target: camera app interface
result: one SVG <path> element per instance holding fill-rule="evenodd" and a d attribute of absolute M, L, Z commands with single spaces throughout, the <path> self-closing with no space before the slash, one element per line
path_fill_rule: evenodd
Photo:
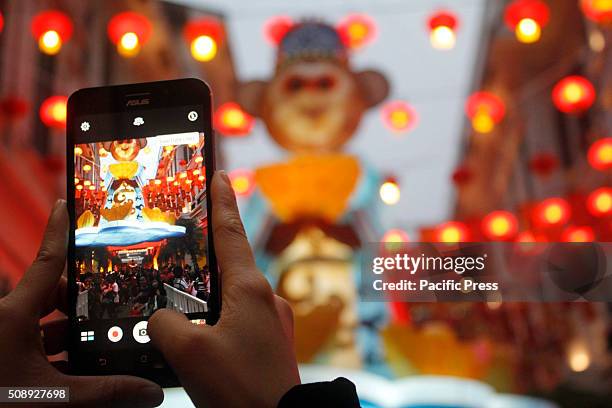
<path fill-rule="evenodd" d="M 147 343 L 147 317 L 160 308 L 170 308 L 187 314 L 195 322 L 206 312 L 210 289 L 210 277 L 207 265 L 207 238 L 206 185 L 203 152 L 204 134 L 197 132 L 154 135 L 148 137 L 112 140 L 75 145 L 75 210 L 76 227 L 74 232 L 76 280 L 78 288 L 76 316 L 81 327 L 80 342 L 94 342 L 99 335 L 113 343 L 118 343 L 127 336 L 139 343 Z"/>

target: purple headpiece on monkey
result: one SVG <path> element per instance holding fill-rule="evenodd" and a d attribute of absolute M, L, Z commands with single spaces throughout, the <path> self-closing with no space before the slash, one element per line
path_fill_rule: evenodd
<path fill-rule="evenodd" d="M 333 59 L 343 63 L 348 63 L 348 57 L 347 49 L 342 40 L 337 30 L 330 25 L 317 21 L 305 21 L 295 25 L 289 29 L 282 38 L 278 48 L 277 61 L 277 66 L 281 66 L 293 62 L 302 60 Z"/>

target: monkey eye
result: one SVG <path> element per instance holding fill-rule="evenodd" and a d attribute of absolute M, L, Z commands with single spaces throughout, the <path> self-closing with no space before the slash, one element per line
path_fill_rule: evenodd
<path fill-rule="evenodd" d="M 329 75 L 325 75 L 317 79 L 316 84 L 316 88 L 320 90 L 328 90 L 334 87 L 335 83 L 336 83 L 335 78 Z"/>
<path fill-rule="evenodd" d="M 298 76 L 291 76 L 286 80 L 285 85 L 285 89 L 290 92 L 296 92 L 300 90 L 306 85 L 306 81 L 302 78 Z"/>

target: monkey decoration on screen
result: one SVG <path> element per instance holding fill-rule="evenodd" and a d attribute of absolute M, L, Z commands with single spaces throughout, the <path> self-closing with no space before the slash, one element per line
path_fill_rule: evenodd
<path fill-rule="evenodd" d="M 243 109 L 262 120 L 273 140 L 291 155 L 286 162 L 267 165 L 255 170 L 255 180 L 260 192 L 274 214 L 273 226 L 263 245 L 267 256 L 275 259 L 275 273 L 271 279 L 277 290 L 291 302 L 296 313 L 297 358 L 303 362 L 316 362 L 361 368 L 364 359 L 358 349 L 356 329 L 359 325 L 355 263 L 356 255 L 362 239 L 350 217 L 356 192 L 365 179 L 363 167 L 357 158 L 341 152 L 345 145 L 355 134 L 364 112 L 382 102 L 388 94 L 388 82 L 382 74 L 373 70 L 354 71 L 349 62 L 349 49 L 336 27 L 317 21 L 307 21 L 291 25 L 279 41 L 274 75 L 267 81 L 251 81 L 240 86 L 238 100 Z"/>

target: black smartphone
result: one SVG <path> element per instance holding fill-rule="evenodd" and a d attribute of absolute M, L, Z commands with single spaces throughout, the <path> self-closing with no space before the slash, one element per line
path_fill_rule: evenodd
<path fill-rule="evenodd" d="M 176 80 L 82 89 L 72 94 L 68 100 L 67 135 L 67 193 L 70 218 L 68 265 L 70 320 L 69 363 L 73 372 L 80 374 L 131 374 L 151 379 L 164 386 L 177 385 L 176 378 L 159 353 L 152 347 L 147 331 L 147 320 L 158 308 L 169 308 L 184 313 L 195 324 L 215 324 L 219 317 L 221 305 L 218 272 L 212 236 L 210 184 L 215 167 L 210 88 L 197 78 Z"/>

